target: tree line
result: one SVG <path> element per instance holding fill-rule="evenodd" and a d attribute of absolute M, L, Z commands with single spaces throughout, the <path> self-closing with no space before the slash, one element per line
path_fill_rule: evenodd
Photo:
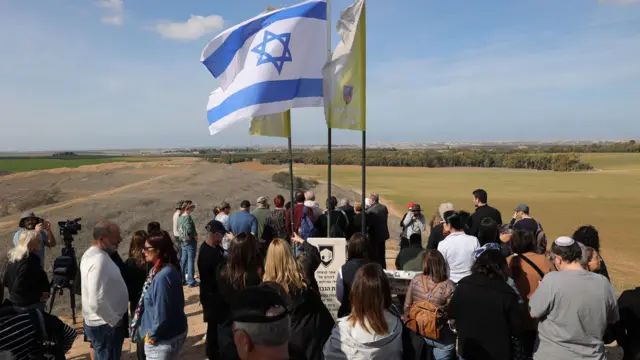
<path fill-rule="evenodd" d="M 573 153 L 552 154 L 536 153 L 499 153 L 487 150 L 381 150 L 367 150 L 366 159 L 367 166 L 404 167 L 424 167 L 428 168 L 459 167 L 504 168 L 545 170 L 566 172 L 571 171 L 585 171 L 593 169 L 592 165 L 581 161 L 580 155 Z M 208 161 L 229 164 L 250 161 L 258 161 L 262 164 L 269 165 L 281 165 L 288 164 L 289 160 L 288 154 L 283 152 L 271 152 L 248 156 L 241 154 L 226 154 L 219 156 L 208 157 Z M 294 163 L 314 165 L 328 165 L 327 151 L 304 151 L 292 154 Z M 339 165 L 362 165 L 362 155 L 360 151 L 352 150 L 338 150 L 332 152 L 332 164 Z"/>

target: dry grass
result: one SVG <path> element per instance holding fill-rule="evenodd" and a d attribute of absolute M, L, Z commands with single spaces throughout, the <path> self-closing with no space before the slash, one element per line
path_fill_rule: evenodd
<path fill-rule="evenodd" d="M 600 233 L 603 251 L 613 282 L 618 290 L 631 288 L 640 284 L 640 264 L 636 261 L 640 253 L 640 243 L 634 234 L 634 227 L 640 207 L 640 154 L 586 154 L 585 158 L 595 162 L 596 167 L 605 171 L 577 173 L 566 173 L 485 169 L 437 169 L 368 167 L 367 172 L 367 192 L 377 191 L 401 211 L 412 201 L 420 203 L 427 214 L 434 213 L 441 202 L 451 201 L 460 209 L 473 210 L 472 191 L 478 188 L 485 188 L 489 193 L 490 204 L 501 210 L 505 221 L 509 220 L 516 205 L 526 203 L 531 206 L 533 216 L 541 222 L 551 239 L 561 235 L 571 235 L 576 228 L 582 225 L 591 224 L 597 227 Z M 333 166 L 334 184 L 357 189 L 361 184 L 360 168 L 356 166 Z M 294 173 L 298 176 L 310 177 L 326 181 L 326 166 L 295 166 Z"/>

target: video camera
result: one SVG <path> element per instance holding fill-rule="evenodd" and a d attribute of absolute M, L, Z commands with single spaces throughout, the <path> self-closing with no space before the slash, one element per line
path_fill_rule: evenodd
<path fill-rule="evenodd" d="M 80 224 L 81 218 L 77 218 L 72 220 L 60 221 L 58 223 L 59 228 L 60 226 L 60 234 L 64 237 L 70 237 L 74 235 L 77 235 L 80 230 L 82 229 L 82 225 Z"/>

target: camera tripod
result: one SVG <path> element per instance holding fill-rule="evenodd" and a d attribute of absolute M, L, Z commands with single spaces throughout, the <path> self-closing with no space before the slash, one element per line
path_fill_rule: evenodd
<path fill-rule="evenodd" d="M 64 288 L 68 290 L 70 298 L 70 304 L 72 316 L 72 321 L 75 326 L 76 322 L 76 301 L 75 297 L 76 293 L 76 280 L 78 272 L 77 260 L 76 259 L 75 250 L 72 245 L 73 238 L 70 236 L 65 236 L 63 239 L 65 246 L 62 250 L 61 256 L 55 259 L 53 269 L 53 275 L 51 283 L 51 299 L 49 305 L 49 313 L 51 313 L 56 299 L 56 295 L 62 296 L 64 292 Z"/>

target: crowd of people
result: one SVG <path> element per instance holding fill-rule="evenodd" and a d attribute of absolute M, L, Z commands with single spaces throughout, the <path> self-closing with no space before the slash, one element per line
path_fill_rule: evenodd
<path fill-rule="evenodd" d="M 93 245 L 83 253 L 79 266 L 85 341 L 90 343 L 95 360 L 120 359 L 125 337 L 136 345 L 137 359 L 178 359 L 189 329 L 185 312 L 184 286 L 199 288 L 204 320 L 207 324 L 205 354 L 208 359 L 275 360 L 296 359 L 429 359 L 500 360 L 523 359 L 605 359 L 605 344 L 615 341 L 624 348 L 625 359 L 640 359 L 639 289 L 626 291 L 618 299 L 601 256 L 599 234 L 593 226 L 582 226 L 570 237 L 558 237 L 547 250 L 547 235 L 526 204 L 516 206 L 512 220 L 504 225 L 500 211 L 488 205 L 488 194 L 483 190 L 473 191 L 474 214 L 455 209 L 452 203 L 443 203 L 428 222 L 419 203 L 411 203 L 399 224 L 400 249 L 395 262 L 397 269 L 416 272 L 405 292 L 392 294 L 387 276 L 385 242 L 390 238 L 387 209 L 373 193 L 365 204 L 329 198 L 323 211 L 312 192 L 296 192 L 293 205 L 279 195 L 273 198 L 273 209 L 267 196 L 259 197 L 254 208 L 249 200 L 242 201 L 235 212 L 227 201 L 216 206 L 201 238 L 191 214 L 198 209 L 191 200 L 178 201 L 173 217 L 173 237 L 156 221 L 133 233 L 126 262 L 117 252 L 122 239 L 118 224 L 101 220 L 93 229 Z M 44 351 L 62 359 L 77 333 L 43 308 L 51 290 L 42 263 L 43 247 L 56 245 L 48 224 L 30 212 L 22 218 L 14 249 L 10 250 L 0 289 L 8 295 L 0 308 L 0 351 L 8 352 L 16 359 L 29 359 Z M 341 305 L 335 320 L 321 298 L 315 273 L 321 263 L 319 250 L 306 241 L 311 237 L 345 237 L 347 260 L 338 271 L 335 296 Z M 429 229 L 425 248 L 421 237 Z"/>

